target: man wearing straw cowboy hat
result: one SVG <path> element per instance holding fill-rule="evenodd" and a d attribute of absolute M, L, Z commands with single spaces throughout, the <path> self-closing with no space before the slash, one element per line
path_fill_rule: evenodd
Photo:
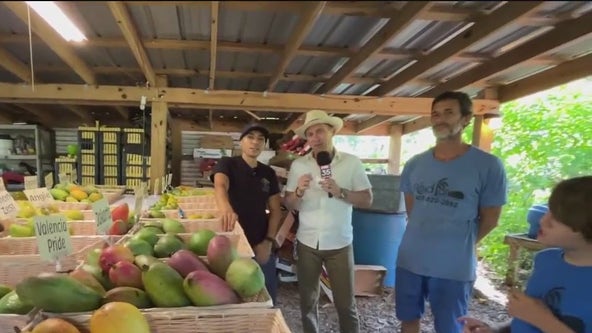
<path fill-rule="evenodd" d="M 337 117 L 332 117 L 320 110 L 311 110 L 306 115 L 304 124 L 295 130 L 296 134 L 306 139 L 311 148 L 312 153 L 292 161 L 287 184 L 285 202 L 290 208 L 299 212 L 299 225 L 297 233 L 297 273 L 303 329 L 305 333 L 319 333 L 318 320 L 318 301 L 322 264 L 326 266 L 333 294 L 341 332 L 354 333 L 359 332 L 359 323 L 354 294 L 354 269 L 353 252 L 352 207 L 370 207 L 372 202 L 371 185 L 360 159 L 353 155 L 338 151 L 333 147 L 332 138 L 343 126 L 343 121 Z M 329 173 L 325 172 L 322 179 L 317 159 L 321 151 L 330 156 Z"/>
<path fill-rule="evenodd" d="M 238 220 L 250 244 L 254 249 L 256 261 L 260 264 L 265 276 L 265 284 L 275 306 L 276 303 L 277 285 L 277 277 L 276 262 L 274 253 L 275 237 L 279 227 L 281 216 L 281 202 L 278 181 L 274 170 L 270 167 L 257 161 L 269 136 L 268 130 L 260 124 L 249 124 L 243 130 L 240 137 L 241 156 L 227 157 L 222 158 L 216 165 L 210 177 L 214 184 L 217 205 L 221 212 L 221 218 L 225 231 L 232 231 L 237 220 Z M 267 208 L 270 213 L 268 218 L 266 213 Z"/>

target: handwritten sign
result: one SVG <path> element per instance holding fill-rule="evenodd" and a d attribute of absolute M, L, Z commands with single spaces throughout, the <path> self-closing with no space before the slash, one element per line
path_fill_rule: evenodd
<path fill-rule="evenodd" d="M 143 203 L 146 189 L 146 184 L 147 183 L 143 182 L 134 191 L 135 196 L 134 213 L 136 216 L 140 215 L 143 207 Z"/>
<path fill-rule="evenodd" d="M 54 200 L 47 188 L 38 188 L 34 189 L 28 189 L 23 191 L 25 195 L 32 204 L 36 206 L 45 206 L 54 203 Z"/>
<path fill-rule="evenodd" d="M 40 256 L 43 260 L 50 261 L 58 261 L 62 258 L 72 253 L 72 246 L 69 231 L 68 224 L 64 216 L 60 215 L 54 215 L 50 216 L 38 216 L 34 217 L 34 223 L 36 238 Z"/>
<path fill-rule="evenodd" d="M 7 191 L 3 190 L 1 191 L 0 192 L 0 215 L 9 216 L 11 217 L 16 215 L 18 211 L 17 205 L 11 195 Z"/>
<path fill-rule="evenodd" d="M 0 177 L 0 191 L 6 191 L 6 188 L 2 177 Z"/>
<path fill-rule="evenodd" d="M 39 187 L 38 180 L 37 176 L 25 176 L 24 179 L 24 186 L 26 190 L 33 189 L 35 189 Z"/>
<path fill-rule="evenodd" d="M 54 182 L 53 177 L 53 173 L 51 172 L 45 176 L 45 187 L 49 189 L 52 188 L 53 188 Z"/>
<path fill-rule="evenodd" d="M 96 217 L 97 230 L 99 234 L 106 234 L 111 227 L 113 223 L 110 208 L 107 200 L 104 198 L 99 200 L 92 204 L 92 209 Z"/>
<path fill-rule="evenodd" d="M 58 175 L 59 183 L 63 184 L 70 183 L 71 181 L 71 176 L 69 174 L 61 173 Z"/>

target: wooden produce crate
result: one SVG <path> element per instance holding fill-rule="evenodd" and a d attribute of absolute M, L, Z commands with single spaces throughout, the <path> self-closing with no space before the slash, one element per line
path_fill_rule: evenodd
<path fill-rule="evenodd" d="M 93 220 L 88 220 L 68 221 L 68 226 L 72 228 L 72 232 L 71 236 L 90 235 L 97 235 L 96 222 L 93 218 Z M 6 228 L 12 224 L 19 224 L 24 225 L 27 223 L 26 219 L 17 219 L 6 223 L 7 227 Z M 8 230 L 5 235 L 9 236 Z"/>
<path fill-rule="evenodd" d="M 189 210 L 215 210 L 217 209 L 217 205 L 215 201 L 203 201 L 201 202 L 178 202 L 178 207 L 184 211 Z"/>
<path fill-rule="evenodd" d="M 157 308 L 140 310 L 149 322 L 151 333 L 182 333 L 186 332 L 199 333 L 227 333 L 232 332 L 241 333 L 245 332 L 260 333 L 287 333 L 291 332 L 280 310 L 269 308 L 249 308 L 250 304 L 244 303 L 245 307 L 238 308 L 212 307 L 205 308 L 197 307 L 169 308 Z M 82 332 L 89 332 L 90 313 L 80 313 L 78 314 L 43 314 L 44 317 L 58 317 L 63 318 L 74 324 Z"/>
<path fill-rule="evenodd" d="M 161 212 L 166 216 L 164 217 L 175 219 L 179 219 L 183 220 L 188 218 L 189 216 L 197 214 L 203 215 L 204 214 L 208 214 L 212 215 L 216 218 L 220 216 L 220 211 L 216 209 L 184 209 L 182 208 L 185 218 L 181 218 L 179 211 L 180 210 L 161 210 Z"/>
<path fill-rule="evenodd" d="M 77 202 L 71 202 L 57 201 L 57 200 L 53 203 L 60 211 L 73 210 L 90 210 L 91 208 L 91 204 L 89 203 Z"/>
<path fill-rule="evenodd" d="M 8 237 L 0 238 L 0 284 L 5 284 L 10 286 L 14 286 L 24 278 L 46 272 L 56 272 L 56 264 L 42 260 L 38 253 L 37 245 L 35 237 L 22 237 L 18 238 Z M 73 251 L 71 255 L 61 260 L 61 267 L 62 271 L 73 270 L 82 260 L 86 259 L 87 254 L 95 248 L 101 248 L 106 245 L 105 239 L 101 236 L 96 235 L 94 236 L 71 236 Z M 109 240 L 114 243 L 121 239 L 121 236 L 109 236 Z M 0 332 L 4 332 L 1 328 Z"/>

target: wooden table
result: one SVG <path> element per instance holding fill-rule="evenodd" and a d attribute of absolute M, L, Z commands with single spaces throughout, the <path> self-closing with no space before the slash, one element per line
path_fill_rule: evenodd
<path fill-rule="evenodd" d="M 508 244 L 510 248 L 509 256 L 508 261 L 508 267 L 505 281 L 506 285 L 513 287 L 517 281 L 518 264 L 519 264 L 518 260 L 521 250 L 525 249 L 529 251 L 539 251 L 547 247 L 536 240 L 530 238 L 525 234 L 507 234 L 504 239 L 504 243 Z"/>

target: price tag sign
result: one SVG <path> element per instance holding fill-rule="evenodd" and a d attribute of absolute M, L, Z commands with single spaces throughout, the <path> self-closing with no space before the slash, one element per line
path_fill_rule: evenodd
<path fill-rule="evenodd" d="M 44 206 L 55 203 L 55 201 L 49 191 L 45 188 L 37 188 L 35 189 L 28 189 L 23 191 L 25 195 L 32 204 L 36 206 Z"/>
<path fill-rule="evenodd" d="M 137 216 L 141 214 L 143 208 L 143 204 L 146 188 L 146 183 L 142 182 L 139 187 L 136 188 L 134 192 L 135 192 L 135 196 L 134 213 Z"/>
<path fill-rule="evenodd" d="M 111 227 L 113 223 L 110 208 L 107 200 L 104 198 L 99 200 L 92 204 L 92 209 L 96 217 L 97 230 L 99 234 L 107 234 L 107 232 Z"/>
<path fill-rule="evenodd" d="M 1 189 L 0 194 L 0 215 L 11 217 L 16 216 L 18 209 L 16 204 L 12 196 L 6 191 Z"/>
<path fill-rule="evenodd" d="M 63 184 L 72 182 L 71 181 L 71 176 L 68 174 L 60 173 L 58 176 L 59 182 Z"/>
<path fill-rule="evenodd" d="M 24 186 L 26 190 L 39 188 L 38 180 L 37 176 L 25 176 L 24 179 Z"/>
<path fill-rule="evenodd" d="M 0 177 L 0 191 L 6 191 L 5 185 L 2 177 Z"/>
<path fill-rule="evenodd" d="M 72 246 L 69 231 L 68 224 L 64 216 L 60 215 L 53 215 L 51 216 L 35 216 L 34 219 L 35 234 L 40 256 L 43 260 L 55 262 L 72 253 Z"/>
<path fill-rule="evenodd" d="M 53 177 L 53 173 L 51 172 L 45 176 L 45 187 L 49 189 L 52 188 L 53 188 L 54 182 Z"/>

